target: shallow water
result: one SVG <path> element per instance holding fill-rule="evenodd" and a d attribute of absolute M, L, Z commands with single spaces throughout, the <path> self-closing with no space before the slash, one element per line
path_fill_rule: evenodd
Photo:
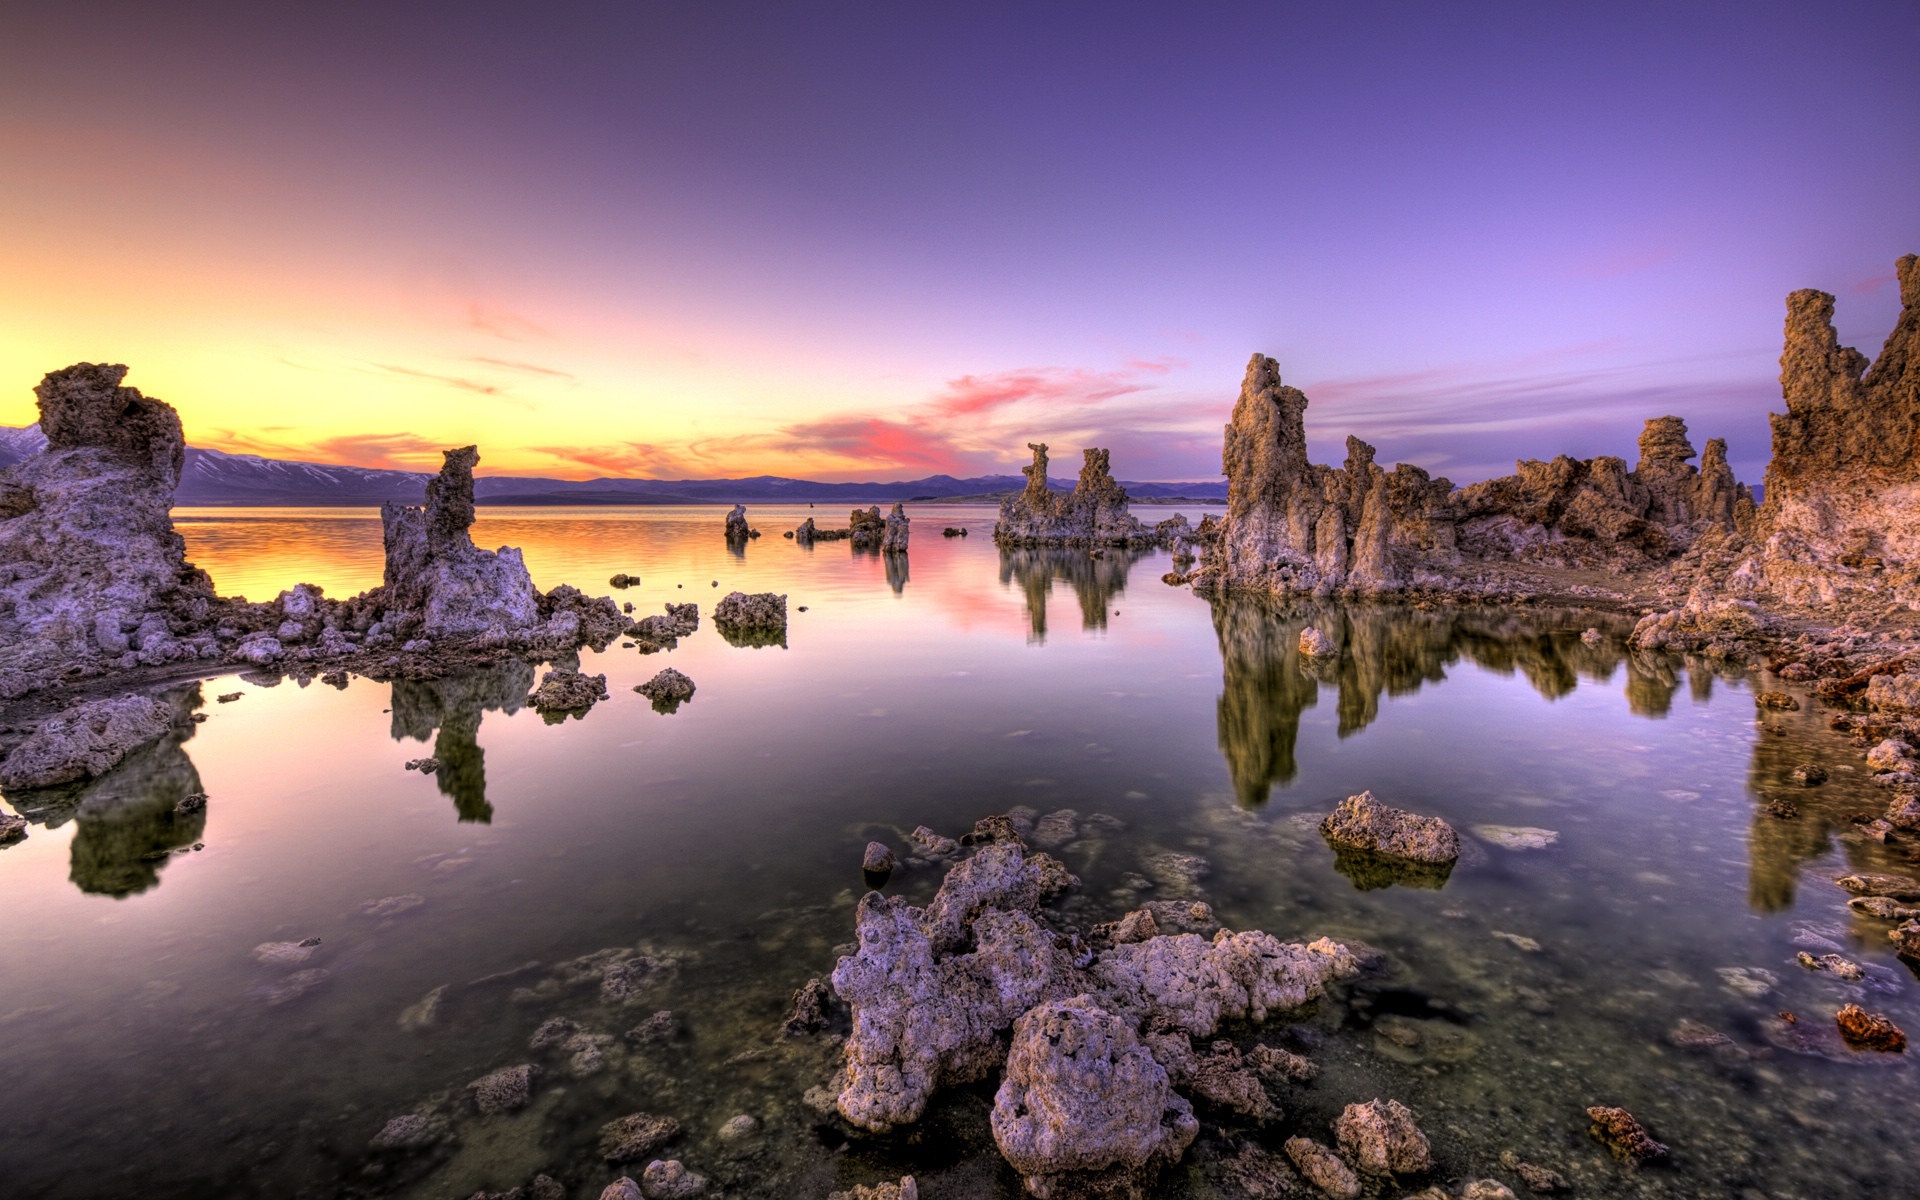
<path fill-rule="evenodd" d="M 1296 1129 L 1321 1138 L 1342 1104 L 1389 1094 L 1416 1108 L 1446 1178 L 1502 1177 L 1503 1149 L 1562 1171 L 1583 1195 L 1823 1197 L 1920 1193 L 1920 1168 L 1903 1155 L 1916 1088 L 1906 1060 L 1845 1051 L 1830 1014 L 1851 999 L 1920 1032 L 1919 993 L 1876 922 L 1852 916 L 1832 878 L 1846 869 L 1911 870 L 1896 850 L 1861 840 L 1848 820 L 1885 802 L 1816 705 L 1755 720 L 1756 672 L 1626 656 L 1619 620 L 1576 613 L 1210 604 L 1160 582 L 1167 557 L 996 551 L 990 509 L 920 505 L 906 570 L 835 543 L 800 549 L 778 531 L 841 509 L 750 509 L 762 539 L 730 553 L 717 509 L 480 509 L 479 543 L 520 545 L 542 586 L 638 572 L 637 616 L 696 599 L 703 625 L 671 652 L 582 654 L 612 693 L 583 719 L 550 724 L 521 704 L 538 675 L 522 665 L 435 683 L 206 681 L 192 737 L 147 750 L 80 795 L 7 797 L 38 823 L 0 861 L 0 1075 L 10 1092 L 0 1132 L 0 1190 L 10 1196 L 467 1196 L 551 1173 L 588 1198 L 617 1175 L 594 1152 L 599 1126 L 634 1110 L 674 1116 L 686 1130 L 667 1150 L 734 1196 L 804 1196 L 913 1171 L 929 1197 L 1020 1194 L 984 1132 L 991 1085 L 952 1092 L 913 1134 L 855 1139 L 802 1101 L 835 1065 L 830 1041 L 776 1036 L 791 993 L 851 940 L 861 846 L 924 824 L 955 837 L 990 812 L 1075 810 L 1079 826 L 1054 849 L 1086 883 L 1055 916 L 1082 926 L 1151 899 L 1200 896 L 1232 927 L 1362 940 L 1387 952 L 1390 971 L 1265 1029 L 1232 1031 L 1310 1050 L 1323 1074 L 1279 1096 L 1286 1118 L 1263 1128 L 1217 1113 L 1164 1195 L 1223 1196 L 1218 1159 L 1235 1138 L 1275 1148 Z M 192 556 L 224 590 L 262 600 L 303 578 L 342 596 L 379 581 L 378 515 L 340 510 L 202 510 L 178 514 Z M 1476 834 L 1443 887 L 1340 871 L 1312 823 L 1342 796 L 1362 790 L 1456 824 L 1553 830 L 1552 846 L 1514 851 Z M 584 1079 L 527 1043 L 548 1016 L 617 1036 L 657 1010 L 673 1010 L 683 1033 L 665 1044 L 614 1044 Z M 712 630 L 710 604 L 733 588 L 789 594 L 788 647 L 734 648 Z M 1631 1172 L 1587 1138 L 1584 1107 L 1624 1104 L 1674 1149 L 1670 1165 Z M 441 1105 L 458 1144 L 427 1155 L 374 1154 L 367 1144 L 390 1116 Z M 543 1066 L 527 1110 L 481 1119 L 458 1101 L 469 1080 L 525 1061 Z M 556 966 L 616 946 L 649 955 L 631 996 L 608 998 Z M 670 664 L 697 682 L 692 702 L 666 716 L 629 689 Z M 1846 985 L 1794 965 L 1801 948 L 1865 963 L 1867 980 Z M 1337 664 L 1303 664 L 1294 643 L 1309 620 L 1344 642 Z M 1725 1033 L 1730 1044 L 1689 1051 L 1669 1035 L 1683 1018 Z M 255 946 L 318 937 L 304 962 L 259 963 Z M 1795 787 L 1787 773 L 1812 760 L 1834 773 L 1822 788 Z M 888 886 L 925 899 L 939 873 L 919 869 Z M 762 1127 L 732 1142 L 716 1130 L 742 1112 Z M 432 777 L 402 767 L 430 752 L 448 764 Z M 176 815 L 179 796 L 207 793 L 205 813 Z M 1763 812 L 1784 794 L 1802 810 L 1790 821 Z"/>

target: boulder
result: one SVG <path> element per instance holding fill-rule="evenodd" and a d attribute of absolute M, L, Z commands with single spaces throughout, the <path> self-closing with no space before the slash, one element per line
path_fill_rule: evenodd
<path fill-rule="evenodd" d="M 1429 1142 L 1414 1122 L 1412 1112 L 1397 1101 L 1376 1099 L 1365 1104 L 1349 1104 L 1334 1124 L 1336 1140 L 1347 1160 L 1363 1173 L 1381 1177 L 1422 1173 L 1433 1168 Z"/>
<path fill-rule="evenodd" d="M 476 1109 L 483 1115 L 492 1115 L 514 1111 L 524 1107 L 530 1100 L 533 1081 L 539 1069 L 531 1064 L 522 1064 L 517 1066 L 498 1070 L 468 1084 L 466 1090 Z"/>
<path fill-rule="evenodd" d="M 1445 821 L 1437 817 L 1423 816 L 1379 804 L 1369 791 L 1347 797 L 1319 826 L 1322 834 L 1332 845 L 1431 864 L 1449 863 L 1458 858 L 1460 850 L 1458 835 Z"/>
<path fill-rule="evenodd" d="M 1172 1090 L 1166 1072 L 1141 1043 L 1131 1023 L 1102 1009 L 1092 996 L 1080 995 L 1035 1006 L 1015 1022 L 1012 1046 L 990 1118 L 995 1141 L 1007 1161 L 1026 1178 L 1030 1193 L 1048 1197 L 1058 1177 L 1078 1175 L 1145 1175 L 1180 1158 L 1199 1130 L 1190 1105 Z"/>
<path fill-rule="evenodd" d="M 1332 656 L 1338 653 L 1338 644 L 1329 636 L 1313 626 L 1308 626 L 1301 630 L 1298 640 L 1298 649 L 1302 655 L 1311 658 Z"/>
<path fill-rule="evenodd" d="M 765 593 L 747 594 L 735 590 L 722 599 L 712 611 L 715 625 L 729 644 L 740 645 L 784 644 L 787 627 L 787 598 L 785 594 Z"/>
<path fill-rule="evenodd" d="M 910 519 L 905 515 L 903 505 L 896 501 L 890 513 L 885 519 L 885 528 L 880 549 L 887 554 L 904 554 L 908 553 Z"/>
<path fill-rule="evenodd" d="M 0 762 L 0 787 L 10 791 L 64 784 L 103 775 L 135 749 L 160 738 L 171 730 L 177 717 L 175 706 L 153 696 L 132 694 L 80 704 L 43 721 Z"/>
<path fill-rule="evenodd" d="M 589 675 L 564 667 L 557 667 L 546 672 L 539 686 L 528 699 L 528 703 L 537 711 L 547 717 L 584 714 L 598 701 L 608 697 L 605 674 Z"/>

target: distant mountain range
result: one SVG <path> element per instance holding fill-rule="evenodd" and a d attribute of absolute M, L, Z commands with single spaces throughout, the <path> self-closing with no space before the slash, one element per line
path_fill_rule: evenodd
<path fill-rule="evenodd" d="M 583 481 L 513 476 L 478 476 L 474 482 L 478 504 L 573 505 L 636 505 L 839 502 L 879 503 L 990 498 L 1025 487 L 1024 476 L 1009 474 L 964 478 L 941 475 L 896 482 L 834 483 L 770 476 L 735 479 L 673 480 L 606 478 Z M 182 506 L 369 506 L 386 501 L 421 504 L 430 474 L 286 460 L 189 447 L 175 503 Z M 1225 480 L 1177 483 L 1122 482 L 1132 498 L 1145 501 L 1167 499 L 1224 500 Z M 40 452 L 46 441 L 36 425 L 23 428 L 0 427 L 0 468 Z M 1071 490 L 1073 479 L 1049 479 L 1055 490 Z"/>

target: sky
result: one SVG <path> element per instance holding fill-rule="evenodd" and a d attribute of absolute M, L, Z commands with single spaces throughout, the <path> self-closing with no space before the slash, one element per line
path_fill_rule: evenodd
<path fill-rule="evenodd" d="M 77 360 L 128 363 L 130 383 L 180 409 L 192 444 L 314 460 L 430 470 L 444 447 L 478 442 L 485 473 L 673 478 L 775 474 L 859 481 L 1012 470 L 1039 439 L 1070 472 L 1080 446 L 1110 446 L 1121 479 L 1209 480 L 1248 356 L 1265 352 L 1307 396 L 1310 448 L 1334 462 L 1348 433 L 1460 483 L 1506 472 L 1517 457 L 1633 452 L 1642 421 L 1671 411 L 1687 418 L 1695 444 L 1724 435 L 1737 475 L 1758 482 L 1766 461 L 1786 292 L 1814 286 L 1837 294 L 1842 339 L 1875 354 L 1899 310 L 1892 263 L 1920 239 L 1920 4 L 1882 3 L 1437 4 L 547 3 L 108 4 L 14 0 L 0 11 L 0 425 L 29 424 L 40 376 Z"/>

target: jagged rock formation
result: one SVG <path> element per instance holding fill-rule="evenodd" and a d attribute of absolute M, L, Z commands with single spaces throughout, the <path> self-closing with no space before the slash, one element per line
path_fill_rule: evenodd
<path fill-rule="evenodd" d="M 816 541 L 827 541 L 848 540 L 852 535 L 852 528 L 841 528 L 837 529 L 817 527 L 813 518 L 809 517 L 791 533 L 798 545 L 810 545 Z M 859 510 L 854 510 L 857 519 L 866 516 Z"/>
<path fill-rule="evenodd" d="M 730 593 L 715 606 L 713 613 L 714 625 L 728 643 L 735 646 L 750 646 L 785 645 L 787 626 L 787 598 L 786 594 L 768 593 L 748 594 L 736 591 Z"/>
<path fill-rule="evenodd" d="M 879 549 L 886 538 L 886 523 L 877 505 L 864 510 L 856 508 L 851 510 L 849 536 L 854 549 Z M 817 530 L 814 535 L 818 539 L 822 534 Z"/>
<path fill-rule="evenodd" d="M 880 547 L 883 553 L 905 555 L 908 551 L 910 519 L 905 515 L 903 505 L 897 501 L 885 521 L 885 529 Z"/>
<path fill-rule="evenodd" d="M 735 504 L 725 519 L 725 539 L 729 544 L 742 545 L 753 535 L 746 518 L 746 510 L 744 504 Z"/>
<path fill-rule="evenodd" d="M 121 385 L 126 366 L 82 363 L 50 374 L 35 388 L 46 445 L 42 452 L 0 472 L 0 699 L 21 695 L 71 664 L 93 672 L 221 656 L 214 639 L 195 630 L 222 608 L 207 577 L 185 561 L 184 540 L 173 531 L 168 510 L 185 456 L 181 422 L 170 406 Z"/>
<path fill-rule="evenodd" d="M 427 484 L 424 508 L 387 503 L 381 510 L 386 557 L 383 601 L 389 611 L 417 616 L 417 622 L 403 617 L 389 623 L 390 633 L 418 633 L 428 638 L 494 633 L 495 637 L 534 626 L 540 619 L 536 592 L 519 550 L 505 546 L 493 552 L 477 549 L 468 533 L 475 519 L 472 471 L 479 457 L 475 446 L 445 452 L 443 470 Z"/>
<path fill-rule="evenodd" d="M 1352 436 L 1342 468 L 1315 465 L 1308 460 L 1304 424 L 1307 396 L 1283 384 L 1275 360 L 1255 354 L 1248 368 L 1223 447 L 1223 471 L 1229 478 L 1228 512 L 1207 555 L 1200 583 L 1207 588 L 1247 587 L 1282 594 L 1375 594 L 1418 588 L 1458 590 L 1471 586 L 1476 562 L 1505 562 L 1554 567 L 1643 566 L 1672 556 L 1712 530 L 1734 535 L 1751 517 L 1751 498 L 1726 469 L 1724 442 L 1711 442 L 1698 470 L 1687 462 L 1693 451 L 1678 417 L 1651 420 L 1641 439 L 1641 463 L 1631 472 L 1618 457 L 1520 462 L 1516 474 L 1459 489 L 1406 463 L 1388 473 L 1374 462 L 1374 447 Z"/>
<path fill-rule="evenodd" d="M 1125 546 L 1145 548 L 1161 543 L 1166 534 L 1156 528 L 1149 528 L 1129 513 L 1127 491 L 1111 476 L 1108 449 L 1084 449 L 1084 462 L 1074 489 L 1064 496 L 1053 493 L 1047 483 L 1048 446 L 1043 443 L 1029 443 L 1034 463 L 1021 469 L 1028 481 L 1023 492 L 1003 498 L 993 536 L 1001 546 Z"/>
<path fill-rule="evenodd" d="M 384 505 L 385 577 L 382 587 L 345 601 L 330 600 L 312 585 L 296 585 L 268 604 L 218 597 L 206 575 L 184 560 L 184 542 L 172 528 L 169 511 L 185 452 L 180 422 L 172 407 L 121 385 L 125 366 L 82 364 L 49 374 L 36 389 L 47 444 L 40 453 L 0 472 L 0 700 L 14 699 L 58 680 L 187 663 L 228 663 L 302 671 L 331 663 L 391 674 L 431 675 L 507 653 L 551 655 L 612 638 L 626 623 L 610 598 L 593 599 L 564 584 L 543 595 L 534 588 L 517 550 L 481 551 L 472 544 L 474 447 L 448 451 L 442 472 L 427 485 L 425 506 Z"/>
<path fill-rule="evenodd" d="M 1756 567 L 1744 570 L 1733 582 L 1746 591 L 1769 591 L 1791 604 L 1827 604 L 1865 594 L 1912 603 L 1920 599 L 1920 258 L 1908 254 L 1896 263 L 1903 311 L 1872 366 L 1858 350 L 1840 345 L 1832 321 L 1835 297 L 1809 288 L 1789 295 L 1780 377 L 1787 413 L 1771 415 L 1773 446 L 1754 538 L 1762 545 Z"/>
<path fill-rule="evenodd" d="M 694 603 L 677 604 L 667 603 L 664 615 L 655 615 L 642 618 L 626 628 L 624 634 L 633 640 L 641 653 L 646 654 L 676 647 L 678 637 L 687 636 L 696 631 L 699 623 L 698 605 Z"/>

